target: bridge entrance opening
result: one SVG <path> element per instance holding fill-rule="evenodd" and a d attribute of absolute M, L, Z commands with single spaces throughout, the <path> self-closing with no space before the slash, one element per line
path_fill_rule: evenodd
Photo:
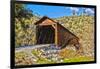
<path fill-rule="evenodd" d="M 53 25 L 48 25 L 44 26 L 39 26 L 36 34 L 37 38 L 36 36 L 37 42 L 37 44 L 54 44 L 55 42 L 55 29 L 51 26 Z"/>

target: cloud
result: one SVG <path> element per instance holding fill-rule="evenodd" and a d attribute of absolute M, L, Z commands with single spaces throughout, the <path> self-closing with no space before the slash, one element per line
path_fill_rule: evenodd
<path fill-rule="evenodd" d="M 70 7 L 71 10 L 74 11 L 78 12 L 79 10 L 79 8 L 74 7 Z"/>
<path fill-rule="evenodd" d="M 84 11 L 87 13 L 94 14 L 94 9 L 88 8 Z"/>
<path fill-rule="evenodd" d="M 69 7 L 65 7 L 65 9 L 69 9 Z"/>

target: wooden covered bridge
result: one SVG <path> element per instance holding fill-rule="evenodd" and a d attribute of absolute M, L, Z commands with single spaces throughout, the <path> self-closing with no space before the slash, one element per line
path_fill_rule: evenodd
<path fill-rule="evenodd" d="M 77 48 L 75 49 L 79 49 L 80 45 L 79 44 L 79 38 L 75 35 L 72 33 L 67 29 L 57 22 L 53 20 L 52 19 L 45 16 L 44 17 L 40 19 L 40 20 L 35 23 L 36 27 L 36 40 L 37 40 L 36 44 L 54 44 L 59 47 L 63 48 L 70 44 L 72 44 Z"/>

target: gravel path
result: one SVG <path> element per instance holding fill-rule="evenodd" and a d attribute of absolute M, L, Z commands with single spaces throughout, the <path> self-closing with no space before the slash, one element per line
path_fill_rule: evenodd
<path fill-rule="evenodd" d="M 31 50 L 38 48 L 48 47 L 52 44 L 43 44 L 39 45 L 29 46 L 23 46 L 15 48 L 15 52 L 27 51 L 28 49 L 28 51 Z"/>

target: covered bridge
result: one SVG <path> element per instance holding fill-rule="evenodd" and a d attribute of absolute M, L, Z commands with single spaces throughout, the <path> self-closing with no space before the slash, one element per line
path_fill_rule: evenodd
<path fill-rule="evenodd" d="M 67 29 L 57 22 L 45 16 L 44 17 L 40 19 L 40 20 L 35 23 L 36 27 L 36 40 L 37 40 L 36 44 L 54 44 L 59 47 L 63 48 L 67 46 L 65 45 L 72 44 L 78 49 L 79 45 L 79 38 L 75 35 L 72 33 Z"/>

